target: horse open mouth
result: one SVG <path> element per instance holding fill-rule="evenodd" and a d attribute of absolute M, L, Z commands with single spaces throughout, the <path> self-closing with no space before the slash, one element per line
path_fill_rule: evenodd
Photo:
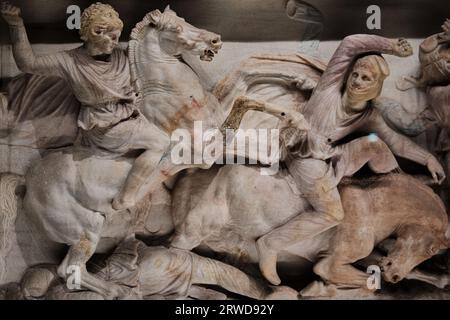
<path fill-rule="evenodd" d="M 204 61 L 212 61 L 215 55 L 216 52 L 217 54 L 217 50 L 215 53 L 214 51 L 210 49 L 206 49 L 202 55 L 200 57 L 201 60 Z"/>

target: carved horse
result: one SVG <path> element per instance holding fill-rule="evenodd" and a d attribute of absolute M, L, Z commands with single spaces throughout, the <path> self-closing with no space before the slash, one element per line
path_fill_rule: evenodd
<path fill-rule="evenodd" d="M 311 239 L 287 248 L 286 252 L 305 258 L 315 263 L 314 272 L 327 282 L 341 286 L 365 289 L 368 275 L 350 265 L 370 255 L 376 245 L 390 236 L 396 236 L 397 240 L 393 248 L 383 260 L 384 280 L 395 283 L 403 279 L 417 265 L 450 246 L 450 242 L 445 237 L 448 225 L 448 219 L 444 204 L 431 188 L 411 176 L 396 174 L 389 174 L 362 180 L 353 179 L 341 184 L 339 187 L 346 216 L 341 224 Z M 180 179 L 173 193 L 173 217 L 175 232 L 171 245 L 175 247 L 190 250 L 200 245 L 205 245 L 215 251 L 245 255 L 250 262 L 258 262 L 258 257 L 255 247 L 255 242 L 258 238 L 308 209 L 308 202 L 299 195 L 286 179 L 274 176 L 263 176 L 254 168 L 246 166 L 224 166 L 219 169 L 189 173 Z"/>
<path fill-rule="evenodd" d="M 88 150 L 75 146 L 54 151 L 32 165 L 26 175 L 26 192 L 23 202 L 23 208 L 30 219 L 54 242 L 69 245 L 70 249 L 58 269 L 60 277 L 67 278 L 68 266 L 78 266 L 81 271 L 81 285 L 110 298 L 127 296 L 130 292 L 114 284 L 103 281 L 87 272 L 86 263 L 95 252 L 106 250 L 132 232 L 138 214 L 149 207 L 150 198 L 145 198 L 139 209 L 117 211 L 112 209 L 111 200 L 125 182 L 133 160 L 132 156 L 112 159 L 95 156 Z M 204 89 L 197 75 L 179 56 L 186 52 L 199 56 L 203 60 L 210 61 L 221 46 L 220 37 L 214 33 L 196 28 L 179 17 L 169 8 L 162 13 L 158 10 L 150 12 L 132 31 L 129 53 L 133 80 L 139 93 L 142 113 L 149 119 L 149 124 L 160 127 L 154 137 L 156 145 L 161 141 L 170 141 L 170 134 L 178 128 L 192 130 L 194 121 L 203 120 L 203 129 L 238 126 L 246 110 L 264 111 L 279 117 L 297 121 L 300 126 L 306 124 L 301 114 L 293 114 L 292 118 L 277 107 L 242 98 L 235 101 L 237 112 L 231 111 L 227 118 L 226 111 L 215 97 Z M 155 150 L 151 156 L 160 161 L 155 164 L 155 174 L 149 178 L 150 191 L 157 202 L 159 196 L 168 197 L 160 179 L 161 170 L 170 176 L 187 167 L 201 167 L 205 164 L 175 165 L 170 161 L 170 147 L 166 150 Z M 7 208 L 9 199 L 5 199 L 5 217 L 17 215 L 17 210 Z M 11 193 L 13 182 L 7 187 Z"/>

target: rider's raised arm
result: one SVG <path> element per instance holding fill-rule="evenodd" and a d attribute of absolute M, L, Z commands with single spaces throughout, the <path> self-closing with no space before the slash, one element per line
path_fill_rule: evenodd
<path fill-rule="evenodd" d="M 402 55 L 399 51 L 399 40 L 395 39 L 391 39 L 375 35 L 360 34 L 356 34 L 345 37 L 342 41 L 332 57 L 324 73 L 321 77 L 316 89 L 317 90 L 322 90 L 332 86 L 341 89 L 349 68 L 357 56 L 362 54 L 374 52 L 379 53 Z"/>
<path fill-rule="evenodd" d="M 450 21 L 448 18 L 442 26 L 443 32 L 432 35 L 426 38 L 420 45 L 420 49 L 419 54 L 420 60 L 424 62 L 424 63 L 428 63 L 429 61 L 434 59 L 434 54 L 439 48 L 442 44 L 446 44 L 450 43 Z"/>
<path fill-rule="evenodd" d="M 394 154 L 401 157 L 426 166 L 430 157 L 434 157 L 431 153 L 418 145 L 409 138 L 397 132 L 388 126 L 378 110 L 374 109 L 372 114 L 365 128 L 368 133 L 375 133 L 380 139 L 386 143 Z"/>
<path fill-rule="evenodd" d="M 12 44 L 12 49 L 14 58 L 18 67 L 22 72 L 34 74 L 45 75 L 62 76 L 60 70 L 61 58 L 61 54 L 38 56 L 35 55 L 30 44 L 22 18 L 16 16 L 14 20 L 7 20 L 9 27 Z M 6 13 L 2 12 L 4 17 Z"/>

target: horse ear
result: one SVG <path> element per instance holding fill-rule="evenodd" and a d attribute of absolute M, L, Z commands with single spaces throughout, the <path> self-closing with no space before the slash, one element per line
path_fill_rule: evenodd
<path fill-rule="evenodd" d="M 160 10 L 156 9 L 156 10 L 151 11 L 148 16 L 151 24 L 158 25 L 162 14 Z"/>
<path fill-rule="evenodd" d="M 166 5 L 168 6 L 164 9 L 164 13 L 168 13 L 176 15 L 178 14 L 170 8 L 170 5 Z"/>
<path fill-rule="evenodd" d="M 170 7 L 170 5 L 167 5 L 164 11 L 164 13 L 176 14 L 175 11 L 173 11 Z"/>

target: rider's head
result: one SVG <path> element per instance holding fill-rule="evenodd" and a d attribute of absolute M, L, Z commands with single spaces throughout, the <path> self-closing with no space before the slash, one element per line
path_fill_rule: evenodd
<path fill-rule="evenodd" d="M 81 18 L 81 23 L 80 32 L 81 40 L 85 42 L 86 47 L 90 55 L 95 56 L 99 55 L 110 54 L 118 44 L 123 27 L 123 22 L 120 20 L 119 15 L 110 5 L 99 3 L 99 2 L 91 5 L 83 11 Z"/>
<path fill-rule="evenodd" d="M 356 61 L 347 79 L 345 92 L 348 102 L 348 107 L 356 106 L 360 104 L 371 100 L 379 96 L 381 92 L 384 80 L 390 73 L 388 65 L 382 56 L 374 54 L 372 54 L 360 58 Z"/>

